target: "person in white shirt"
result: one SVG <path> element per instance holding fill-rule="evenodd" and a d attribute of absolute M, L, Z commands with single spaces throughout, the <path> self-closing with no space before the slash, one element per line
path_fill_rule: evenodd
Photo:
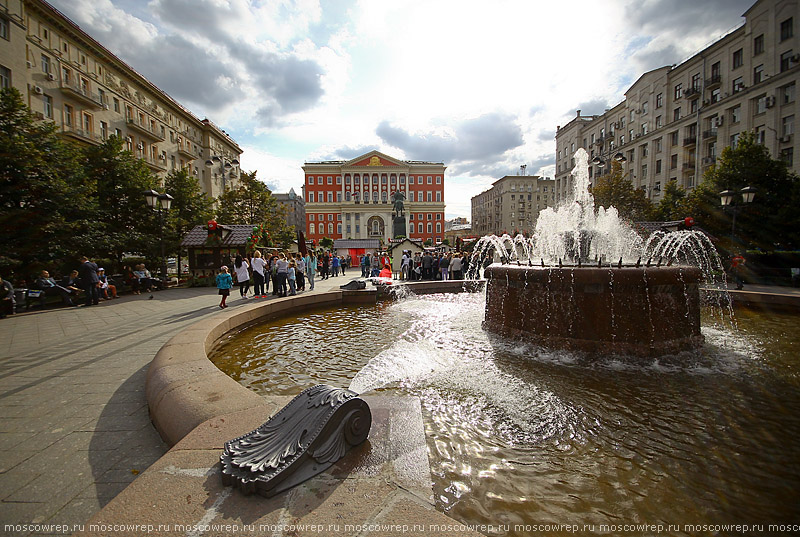
<path fill-rule="evenodd" d="M 251 266 L 253 270 L 254 292 L 254 297 L 258 297 L 265 298 L 268 285 L 268 281 L 265 276 L 265 269 L 267 264 L 259 250 L 256 250 L 251 261 Z"/>
<path fill-rule="evenodd" d="M 241 255 L 237 255 L 234 264 L 234 271 L 238 284 L 239 284 L 240 294 L 242 298 L 247 298 L 246 296 L 250 286 L 249 277 L 249 265 L 246 260 L 243 259 Z"/>
<path fill-rule="evenodd" d="M 289 264 L 284 253 L 280 253 L 276 263 L 277 267 L 277 276 L 278 296 L 283 297 L 287 296 L 287 284 Z"/>

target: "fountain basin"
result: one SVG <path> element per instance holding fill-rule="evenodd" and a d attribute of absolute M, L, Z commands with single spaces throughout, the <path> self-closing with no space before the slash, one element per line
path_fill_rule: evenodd
<path fill-rule="evenodd" d="M 484 273 L 488 281 L 484 328 L 493 332 L 525 340 L 549 348 L 576 350 L 597 353 L 627 354 L 641 356 L 661 356 L 699 347 L 704 342 L 700 330 L 700 309 L 699 286 L 701 275 L 700 268 L 686 266 L 666 267 L 538 267 L 506 265 L 491 265 Z"/>

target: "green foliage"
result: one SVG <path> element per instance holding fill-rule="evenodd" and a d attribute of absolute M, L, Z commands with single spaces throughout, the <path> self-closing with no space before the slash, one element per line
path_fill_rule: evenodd
<path fill-rule="evenodd" d="M 334 240 L 328 237 L 324 237 L 320 240 L 319 245 L 323 248 L 328 249 L 332 248 L 334 244 Z"/>
<path fill-rule="evenodd" d="M 450 242 L 448 238 L 444 238 L 441 242 L 442 245 L 450 246 Z"/>
<path fill-rule="evenodd" d="M 757 143 L 754 134 L 746 132 L 740 136 L 736 148 L 726 147 L 714 167 L 707 171 L 704 178 L 716 195 L 716 205 L 719 206 L 719 191 L 732 190 L 737 194 L 731 206 L 738 206 L 736 225 L 737 242 L 741 241 L 764 250 L 771 250 L 777 247 L 790 248 L 800 245 L 800 187 L 797 176 L 789 172 L 783 160 L 772 159 L 767 148 Z M 734 209 L 732 207 L 725 212 L 717 211 L 716 215 L 721 228 L 727 228 L 730 233 Z M 739 191 L 748 185 L 758 189 L 754 201 L 744 206 Z"/>
<path fill-rule="evenodd" d="M 426 246 L 431 246 L 432 244 L 432 240 L 430 239 L 426 239 L 423 244 Z"/>
<path fill-rule="evenodd" d="M 78 162 L 78 151 L 70 145 L 63 143 L 56 133 L 57 127 L 50 121 L 37 121 L 23 101 L 22 95 L 14 88 L 0 89 L 0 186 L 0 269 L 7 274 L 14 270 L 28 272 L 32 264 L 46 264 L 69 254 L 76 245 L 75 235 L 81 227 L 89 190 Z"/>
<path fill-rule="evenodd" d="M 83 167 L 94 194 L 86 217 L 92 224 L 84 228 L 78 235 L 85 246 L 85 255 L 110 257 L 119 260 L 125 252 L 141 253 L 151 258 L 158 258 L 160 254 L 159 241 L 163 228 L 158 213 L 147 205 L 144 192 L 157 187 L 157 180 L 143 161 L 135 157 L 130 151 L 124 150 L 122 139 L 112 136 L 101 145 L 88 147 L 83 154 Z"/>
<path fill-rule="evenodd" d="M 180 242 L 187 232 L 197 225 L 204 224 L 213 217 L 213 200 L 203 192 L 196 177 L 188 173 L 187 169 L 174 170 L 167 175 L 164 182 L 165 191 L 174 197 L 167 219 L 168 224 L 165 230 L 166 251 L 172 254 L 180 251 Z"/>
<path fill-rule="evenodd" d="M 242 172 L 239 187 L 224 192 L 217 200 L 217 221 L 223 224 L 239 224 L 258 225 L 263 224 L 270 235 L 275 246 L 288 247 L 295 239 L 294 226 L 287 225 L 287 211 L 286 207 L 278 203 L 265 183 L 257 179 L 255 171 L 248 173 Z"/>
<path fill-rule="evenodd" d="M 654 213 L 653 205 L 643 190 L 635 188 L 623 172 L 621 164 L 613 160 L 610 174 L 600 177 L 592 190 L 596 207 L 602 206 L 607 208 L 611 206 L 616 208 L 621 218 L 630 221 L 645 221 L 652 220 Z"/>

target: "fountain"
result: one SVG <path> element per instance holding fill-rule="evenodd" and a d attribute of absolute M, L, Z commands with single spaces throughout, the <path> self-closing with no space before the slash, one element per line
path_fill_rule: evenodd
<path fill-rule="evenodd" d="M 546 209 L 540 213 L 533 237 L 486 236 L 476 244 L 473 267 L 480 266 L 480 259 L 492 254 L 499 262 L 486 267 L 484 274 L 488 281 L 484 326 L 487 330 L 524 339 L 546 347 L 606 353 L 659 356 L 699 347 L 704 340 L 700 332 L 700 281 L 714 279 L 721 271 L 721 261 L 706 235 L 695 231 L 656 233 L 645 240 L 620 218 L 615 208 L 595 208 L 593 196 L 589 190 L 588 153 L 580 148 L 575 155 L 576 166 L 573 170 L 575 184 L 571 199 L 558 207 Z"/>

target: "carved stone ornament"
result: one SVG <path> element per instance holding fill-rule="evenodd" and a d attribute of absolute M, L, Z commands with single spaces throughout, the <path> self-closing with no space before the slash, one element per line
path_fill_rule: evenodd
<path fill-rule="evenodd" d="M 371 427 L 371 412 L 366 402 L 350 390 L 322 385 L 317 385 L 304 391 L 257 429 L 225 443 L 224 451 L 221 456 L 223 484 L 237 487 L 246 494 L 257 493 L 263 496 L 270 497 L 289 489 L 324 471 L 345 455 L 347 450 L 365 441 Z"/>

